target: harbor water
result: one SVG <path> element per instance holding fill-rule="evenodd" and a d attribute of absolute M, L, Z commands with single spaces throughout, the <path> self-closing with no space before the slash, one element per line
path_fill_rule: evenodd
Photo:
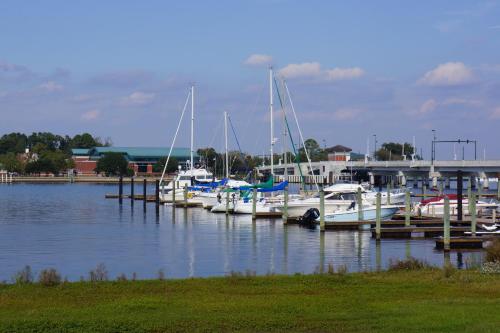
<path fill-rule="evenodd" d="M 443 252 L 436 250 L 434 239 L 383 239 L 378 245 L 369 231 L 328 231 L 324 233 L 294 225 L 283 225 L 282 219 L 259 219 L 253 222 L 250 215 L 231 216 L 211 213 L 201 208 L 174 208 L 170 206 L 161 206 L 158 215 L 152 202 L 144 210 L 142 201 L 137 201 L 132 205 L 130 199 L 124 199 L 121 205 L 114 199 L 104 199 L 106 193 L 117 193 L 117 185 L 77 184 L 14 184 L 0 186 L 0 281 L 10 281 L 13 275 L 26 265 L 30 265 L 35 273 L 52 266 L 71 281 L 89 277 L 87 273 L 101 263 L 105 265 L 111 279 L 123 273 L 130 277 L 135 272 L 140 279 L 155 278 L 161 268 L 168 278 L 219 276 L 236 272 L 275 273 L 279 274 L 312 273 L 330 264 L 335 267 L 346 265 L 349 271 L 367 271 L 387 268 L 390 259 L 402 259 L 412 256 L 436 265 L 442 265 L 444 261 Z M 480 261 L 483 254 L 479 250 L 450 253 L 451 264 L 461 267 Z M 142 193 L 142 187 L 136 186 L 136 194 Z M 126 185 L 124 193 L 129 193 Z"/>

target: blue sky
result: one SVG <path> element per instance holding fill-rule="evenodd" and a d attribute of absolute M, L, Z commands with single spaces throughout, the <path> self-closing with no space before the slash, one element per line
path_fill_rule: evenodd
<path fill-rule="evenodd" d="M 267 111 L 267 65 L 272 64 L 278 74 L 287 80 L 304 134 L 328 145 L 343 144 L 365 153 L 367 139 L 376 133 L 379 141 L 411 141 L 415 137 L 425 156 L 429 156 L 432 130 L 436 128 L 438 139 L 478 139 L 481 158 L 485 149 L 487 158 L 500 158 L 499 138 L 500 114 L 500 1 L 426 1 L 412 2 L 390 1 L 216 1 L 84 1 L 3 1 L 0 6 L 0 132 L 50 131 L 72 135 L 84 131 L 113 139 L 115 145 L 165 146 L 170 144 L 190 82 L 196 82 L 196 145 L 222 147 L 222 111 L 230 112 L 243 149 L 255 153 L 268 152 L 269 122 Z M 438 148 L 438 156 L 450 159 L 453 149 L 452 145 Z M 179 138 L 179 145 L 188 145 L 188 125 L 186 121 Z M 276 129 L 279 138 L 281 123 L 277 114 Z M 279 140 L 275 150 L 281 151 Z"/>

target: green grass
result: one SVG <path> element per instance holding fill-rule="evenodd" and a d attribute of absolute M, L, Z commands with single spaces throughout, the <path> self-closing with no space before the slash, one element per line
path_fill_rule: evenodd
<path fill-rule="evenodd" d="M 479 274 L 471 271 L 458 271 L 447 279 L 441 270 L 419 270 L 372 273 L 252 277 L 235 277 L 157 281 L 91 282 L 67 283 L 54 287 L 45 287 L 37 284 L 27 285 L 0 285 L 0 332 L 247 332 L 492 332 L 498 332 L 500 325 L 500 276 Z"/>

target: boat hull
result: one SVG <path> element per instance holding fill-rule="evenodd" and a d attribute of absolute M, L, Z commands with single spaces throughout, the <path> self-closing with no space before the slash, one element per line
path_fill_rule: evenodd
<path fill-rule="evenodd" d="M 325 214 L 325 223 L 344 222 L 351 222 L 358 221 L 358 210 L 356 209 L 342 212 L 338 212 L 331 214 Z M 399 209 L 398 207 L 381 207 L 380 215 L 382 220 L 386 220 L 391 218 Z M 367 221 L 371 221 L 376 220 L 376 208 L 362 209 L 363 215 L 363 220 Z"/>

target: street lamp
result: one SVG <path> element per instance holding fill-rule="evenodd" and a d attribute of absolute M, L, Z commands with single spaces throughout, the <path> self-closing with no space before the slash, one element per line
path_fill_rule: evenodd
<path fill-rule="evenodd" d="M 431 149 L 431 161 L 432 163 L 435 159 L 435 142 L 437 138 L 436 137 L 436 131 L 437 130 L 433 129 L 432 128 L 433 138 Z"/>
<path fill-rule="evenodd" d="M 377 143 L 377 135 L 375 134 L 373 135 L 374 139 L 374 154 L 373 156 L 375 161 L 376 159 Z"/>

